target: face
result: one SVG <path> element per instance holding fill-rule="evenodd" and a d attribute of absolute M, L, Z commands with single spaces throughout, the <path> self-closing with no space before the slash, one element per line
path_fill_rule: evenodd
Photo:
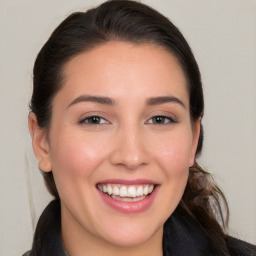
<path fill-rule="evenodd" d="M 47 137 L 43 135 L 38 139 L 41 149 L 34 149 L 44 172 L 52 170 L 61 201 L 63 232 L 69 230 L 95 241 L 118 246 L 136 246 L 157 238 L 162 239 L 163 224 L 176 208 L 183 194 L 188 177 L 189 167 L 193 165 L 199 130 L 199 122 L 191 122 L 189 111 L 189 98 L 185 76 L 175 57 L 162 47 L 149 44 L 135 45 L 125 42 L 111 42 L 79 55 L 67 63 L 64 70 L 64 85 L 53 100 L 52 119 Z"/>

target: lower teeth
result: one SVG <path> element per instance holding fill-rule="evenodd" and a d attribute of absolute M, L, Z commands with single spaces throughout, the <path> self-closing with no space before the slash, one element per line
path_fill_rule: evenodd
<path fill-rule="evenodd" d="M 116 200 L 124 201 L 129 202 L 136 202 L 142 200 L 146 198 L 146 196 L 134 197 L 136 198 L 122 197 L 116 196 L 112 194 L 111 197 Z"/>

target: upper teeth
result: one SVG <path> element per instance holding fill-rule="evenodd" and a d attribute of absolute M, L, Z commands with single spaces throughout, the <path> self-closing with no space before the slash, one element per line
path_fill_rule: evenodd
<path fill-rule="evenodd" d="M 150 194 L 153 190 L 154 189 L 154 185 L 153 184 L 137 185 L 130 185 L 110 184 L 98 184 L 97 186 L 99 189 L 101 191 L 108 194 L 109 195 L 113 195 L 123 197 L 132 197 L 132 198 Z"/>

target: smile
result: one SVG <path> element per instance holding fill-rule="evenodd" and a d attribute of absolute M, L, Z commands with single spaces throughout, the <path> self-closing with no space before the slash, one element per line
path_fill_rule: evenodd
<path fill-rule="evenodd" d="M 136 214 L 140 213 L 145 212 L 153 205 L 156 200 L 160 185 L 151 180 L 139 179 L 135 180 L 115 179 L 108 180 L 102 181 L 96 184 L 96 188 L 101 199 L 103 204 L 115 211 L 126 214 Z"/>
<path fill-rule="evenodd" d="M 100 191 L 116 200 L 124 201 L 129 202 L 134 202 L 142 200 L 152 193 L 155 187 L 153 184 L 134 185 L 114 184 L 98 184 L 97 187 Z"/>

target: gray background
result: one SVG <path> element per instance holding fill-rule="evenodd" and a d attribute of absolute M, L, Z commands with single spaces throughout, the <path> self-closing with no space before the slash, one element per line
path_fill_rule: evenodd
<path fill-rule="evenodd" d="M 204 120 L 205 134 L 205 141 L 203 153 L 199 161 L 204 168 L 212 173 L 228 199 L 231 211 L 230 230 L 231 234 L 256 244 L 256 241 L 256 104 L 256 0 L 250 0 L 154 0 L 143 1 L 151 5 L 167 16 L 181 29 L 191 46 L 201 69 L 204 86 L 206 107 Z M 36 55 L 53 30 L 66 16 L 74 11 L 85 9 L 103 1 L 81 0 L 50 0 L 38 1 L 26 0 L 6 1 L 0 0 L 0 153 L 1 157 L 0 166 L 1 175 L 0 184 L 0 255 L 17 256 L 30 248 L 35 224 L 42 210 L 51 199 L 44 187 L 31 147 L 31 141 L 27 126 L 28 105 L 32 86 L 32 67 Z"/>

